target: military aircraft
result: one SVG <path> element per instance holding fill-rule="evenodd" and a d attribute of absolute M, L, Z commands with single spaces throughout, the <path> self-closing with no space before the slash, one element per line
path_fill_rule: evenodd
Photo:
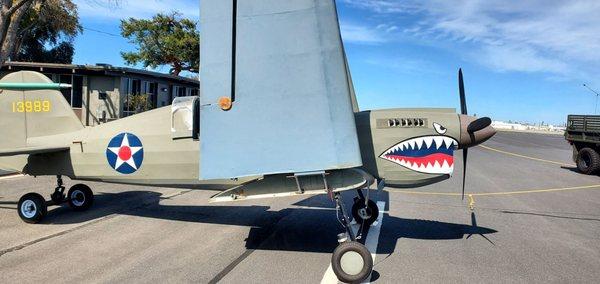
<path fill-rule="evenodd" d="M 370 251 L 356 239 L 379 216 L 378 207 L 369 198 L 370 186 L 416 187 L 441 181 L 450 177 L 454 168 L 454 151 L 462 148 L 465 173 L 468 149 L 489 139 L 495 132 L 489 118 L 468 116 L 462 74 L 459 69 L 460 115 L 453 109 L 401 109 L 359 110 L 339 29 L 335 1 L 294 0 L 290 1 L 264 0 L 206 0 L 201 2 L 201 96 L 176 98 L 171 106 L 145 112 L 93 127 L 84 127 L 59 90 L 70 86 L 53 83 L 41 73 L 23 71 L 10 74 L 0 80 L 0 168 L 10 169 L 32 176 L 52 175 L 57 177 L 57 185 L 48 202 L 38 193 L 27 193 L 18 201 L 18 213 L 24 222 L 35 223 L 42 221 L 48 206 L 68 203 L 75 211 L 90 209 L 94 197 L 91 189 L 84 184 L 73 185 L 66 193 L 62 178 L 66 176 L 75 181 L 94 181 L 125 184 L 223 190 L 210 200 L 215 202 L 310 194 L 328 194 L 334 203 L 346 232 L 338 236 L 340 244 L 333 252 L 332 268 L 342 282 L 364 281 L 371 273 L 373 265 Z M 351 213 L 345 208 L 342 191 L 356 191 Z M 351 217 L 362 225 L 357 234 L 350 228 Z"/>

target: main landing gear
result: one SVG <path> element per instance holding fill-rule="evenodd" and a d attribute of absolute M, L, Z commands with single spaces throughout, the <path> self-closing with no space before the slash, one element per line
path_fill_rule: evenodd
<path fill-rule="evenodd" d="M 379 211 L 376 203 L 368 198 L 368 195 L 366 199 L 361 190 L 357 190 L 358 196 L 354 198 L 354 203 L 352 207 L 352 215 L 355 221 L 359 224 L 369 226 L 373 224 L 377 219 L 379 215 Z"/>
<path fill-rule="evenodd" d="M 371 225 L 377 219 L 379 212 L 375 203 L 364 196 L 360 190 L 358 190 L 359 196 L 354 199 L 354 203 L 352 209 L 352 214 L 356 222 L 361 225 L 357 237 L 350 225 L 350 220 L 343 202 L 341 194 L 337 192 L 332 194 L 336 204 L 336 208 L 339 220 L 346 232 L 338 235 L 338 242 L 340 243 L 333 253 L 331 261 L 333 271 L 340 281 L 348 283 L 359 283 L 367 279 L 371 274 L 373 267 L 373 260 L 370 251 L 364 245 L 356 240 L 362 235 L 363 228 Z"/>
<path fill-rule="evenodd" d="M 21 219 L 27 223 L 39 223 L 46 215 L 48 205 L 59 205 L 67 202 L 71 208 L 76 211 L 83 211 L 88 209 L 92 206 L 94 197 L 91 189 L 87 186 L 83 184 L 78 184 L 71 187 L 66 195 L 64 193 L 65 189 L 61 176 L 57 176 L 57 186 L 51 196 L 51 200 L 47 202 L 42 195 L 35 193 L 28 193 L 21 197 L 18 203 L 18 212 Z"/>

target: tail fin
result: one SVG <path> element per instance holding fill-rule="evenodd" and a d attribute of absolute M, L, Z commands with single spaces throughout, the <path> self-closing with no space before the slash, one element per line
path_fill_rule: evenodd
<path fill-rule="evenodd" d="M 56 84 L 40 73 L 28 71 L 22 71 L 9 74 L 0 80 L 0 152 L 16 152 L 20 149 L 35 149 L 39 151 L 48 148 L 55 148 L 62 145 L 43 145 L 42 139 L 34 139 L 37 138 L 61 134 L 77 131 L 85 128 L 76 116 L 60 91 L 56 90 Z"/>

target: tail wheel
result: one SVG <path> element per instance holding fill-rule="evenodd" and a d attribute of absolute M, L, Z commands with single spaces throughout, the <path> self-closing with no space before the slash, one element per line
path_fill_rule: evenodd
<path fill-rule="evenodd" d="M 579 151 L 577 158 L 577 167 L 582 173 L 590 175 L 596 173 L 600 168 L 600 156 L 594 149 L 588 148 L 584 148 Z"/>
<path fill-rule="evenodd" d="M 69 206 L 76 211 L 84 211 L 88 209 L 92 206 L 94 197 L 92 190 L 86 185 L 82 184 L 77 184 L 70 188 L 67 195 L 68 201 Z"/>
<path fill-rule="evenodd" d="M 24 222 L 33 224 L 38 223 L 43 219 L 47 212 L 47 207 L 45 199 L 40 194 L 34 193 L 28 193 L 20 198 L 18 205 L 18 212 L 19 216 Z"/>
<path fill-rule="evenodd" d="M 332 258 L 332 269 L 340 281 L 347 283 L 359 283 L 367 279 L 371 274 L 373 267 L 373 262 L 371 254 L 365 246 L 355 241 L 343 242 L 334 250 Z"/>
<path fill-rule="evenodd" d="M 364 199 L 356 199 L 352 207 L 352 215 L 354 219 L 357 223 L 364 224 L 369 226 L 374 223 L 377 219 L 379 215 L 379 211 L 377 205 L 373 200 L 369 200 L 366 207 Z"/>

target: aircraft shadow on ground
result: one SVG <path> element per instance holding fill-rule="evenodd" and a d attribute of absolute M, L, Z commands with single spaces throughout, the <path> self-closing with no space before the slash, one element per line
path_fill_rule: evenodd
<path fill-rule="evenodd" d="M 16 201 L 0 201 L 0 209 L 15 209 L 18 202 Z"/>
<path fill-rule="evenodd" d="M 251 227 L 246 242 L 247 249 L 294 251 L 332 253 L 337 245 L 336 235 L 344 230 L 338 222 L 332 202 L 324 195 L 311 197 L 295 204 L 314 205 L 309 208 L 288 208 L 277 211 L 272 210 L 267 206 L 234 206 L 221 204 L 207 205 L 166 205 L 159 203 L 163 199 L 160 193 L 149 191 L 132 191 L 120 193 L 100 193 L 95 196 L 94 206 L 87 212 L 73 212 L 67 205 L 49 208 L 48 215 L 40 225 L 67 224 L 75 224 L 95 220 L 109 216 L 125 215 L 197 223 L 228 225 Z M 472 214 L 472 224 L 468 225 L 425 220 L 400 218 L 385 214 L 377 253 L 386 254 L 394 253 L 397 239 L 404 238 L 430 240 L 443 240 L 462 239 L 471 235 L 483 235 L 495 233 L 495 230 L 478 226 Z M 346 198 L 350 204 L 351 198 Z"/>

